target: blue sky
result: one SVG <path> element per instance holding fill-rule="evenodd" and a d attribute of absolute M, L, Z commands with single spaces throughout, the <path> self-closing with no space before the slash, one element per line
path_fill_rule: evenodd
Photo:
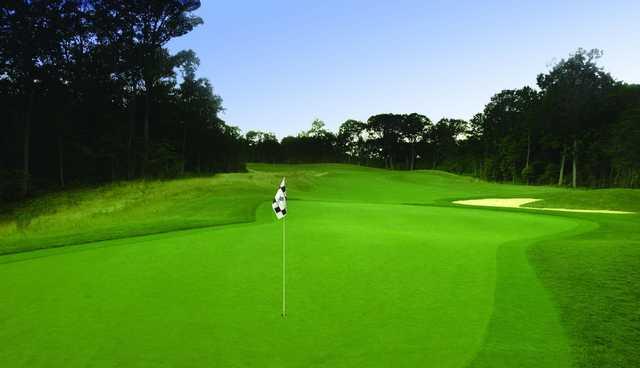
<path fill-rule="evenodd" d="M 481 110 L 493 94 L 501 90 L 535 84 L 536 75 L 547 70 L 554 61 L 567 56 L 578 48 L 599 48 L 605 51 L 599 63 L 617 79 L 640 84 L 640 1 L 504 1 L 221 1 L 203 0 L 202 7 L 195 13 L 203 18 L 205 23 L 187 35 L 171 41 L 170 50 L 193 49 L 202 61 L 197 75 L 210 79 L 217 94 L 222 96 L 226 110 L 221 117 L 231 125 L 238 126 L 244 131 L 261 130 L 274 132 L 279 138 L 306 130 L 314 118 L 320 118 L 334 131 L 347 118 L 365 120 L 371 115 L 385 112 L 425 114 L 434 122 L 443 117 L 468 119 Z"/>

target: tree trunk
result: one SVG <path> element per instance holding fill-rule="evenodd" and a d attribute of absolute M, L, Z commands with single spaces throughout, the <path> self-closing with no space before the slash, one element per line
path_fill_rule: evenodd
<path fill-rule="evenodd" d="M 530 133 L 528 133 L 527 138 L 527 150 L 525 168 L 527 169 L 529 168 L 530 158 L 530 142 L 531 144 L 530 137 Z"/>
<path fill-rule="evenodd" d="M 32 114 L 34 99 L 34 94 L 35 92 L 33 87 L 31 87 L 31 91 L 29 92 L 25 114 L 24 121 L 23 160 L 23 178 L 21 191 L 22 196 L 26 196 L 29 192 L 30 170 L 30 140 L 31 126 Z"/>
<path fill-rule="evenodd" d="M 567 151 L 563 150 L 562 155 L 560 169 L 558 182 L 558 186 L 562 186 L 564 181 L 564 169 L 566 156 L 566 152 Z"/>
<path fill-rule="evenodd" d="M 572 171 L 572 187 L 576 189 L 577 173 L 577 141 L 578 140 L 574 139 L 573 146 L 573 150 Z"/>
<path fill-rule="evenodd" d="M 530 159 L 531 149 L 531 139 L 530 132 L 528 132 L 527 137 L 527 150 L 525 168 L 526 180 L 526 184 L 529 185 L 530 183 L 530 176 L 531 176 L 529 172 Z"/>
<path fill-rule="evenodd" d="M 411 158 L 410 169 L 411 171 L 415 170 L 415 146 L 413 143 L 411 146 Z"/>
<path fill-rule="evenodd" d="M 65 187 L 64 170 L 64 148 L 63 139 L 62 135 L 58 135 L 58 150 L 59 172 L 59 178 L 61 187 L 63 188 Z"/>
<path fill-rule="evenodd" d="M 187 122 L 183 123 L 183 133 L 182 152 L 182 159 L 181 172 L 181 176 L 183 176 L 185 171 L 186 159 L 186 150 L 187 134 L 186 123 Z"/>
<path fill-rule="evenodd" d="M 151 95 L 150 87 L 150 83 L 145 83 L 146 88 L 145 95 L 145 102 L 144 122 L 143 120 L 144 126 L 144 151 L 142 167 L 142 176 L 145 176 L 148 162 L 149 154 L 149 126 L 150 104 L 150 93 Z"/>
<path fill-rule="evenodd" d="M 614 168 L 612 164 L 609 169 L 609 174 L 607 179 L 603 186 L 605 186 L 610 185 L 608 186 L 613 186 L 615 185 L 614 178 Z"/>
<path fill-rule="evenodd" d="M 116 156 L 112 154 L 111 159 L 111 182 L 114 182 L 116 179 L 116 169 L 118 165 L 117 164 Z"/>
<path fill-rule="evenodd" d="M 129 101 L 129 129 L 127 143 L 127 177 L 129 180 L 133 178 L 135 169 L 135 161 L 133 155 L 133 142 L 135 135 L 135 127 L 136 105 L 136 94 L 135 89 Z"/>

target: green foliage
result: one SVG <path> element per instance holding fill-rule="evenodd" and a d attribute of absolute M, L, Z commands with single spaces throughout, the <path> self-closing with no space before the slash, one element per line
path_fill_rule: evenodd
<path fill-rule="evenodd" d="M 524 181 L 528 183 L 534 176 L 534 170 L 532 165 L 530 165 L 524 167 L 521 172 L 521 177 L 522 177 Z"/>
<path fill-rule="evenodd" d="M 443 118 L 434 125 L 426 116 L 418 114 L 380 114 L 372 116 L 365 123 L 349 119 L 340 126 L 335 142 L 321 121 L 314 122 L 311 130 L 296 137 L 285 137 L 279 145 L 272 141 L 270 158 L 251 159 L 262 162 L 313 162 L 340 161 L 394 169 L 435 168 L 454 172 L 469 174 L 493 181 L 534 184 L 555 184 L 563 176 L 562 185 L 602 187 L 615 186 L 637 187 L 640 183 L 637 154 L 637 127 L 640 96 L 638 87 L 615 82 L 596 62 L 603 52 L 597 50 L 580 50 L 554 65 L 549 71 L 538 76 L 538 90 L 528 86 L 518 89 L 502 91 L 494 95 L 481 113 L 475 115 L 469 122 L 457 119 Z M 325 145 L 318 144 L 318 140 L 320 136 L 325 137 Z"/>
<path fill-rule="evenodd" d="M 317 118 L 308 130 L 278 142 L 275 136 L 260 132 L 248 132 L 245 138 L 219 118 L 223 103 L 207 79 L 195 77 L 199 60 L 191 49 L 171 55 L 165 45 L 171 39 L 185 34 L 203 21 L 192 13 L 201 5 L 198 1 L 158 1 L 154 2 L 66 1 L 15 3 L 0 13 L 4 25 L 0 45 L 0 105 L 10 121 L 3 133 L 1 171 L 25 173 L 17 191 L 11 181 L 1 184 L 4 198 L 17 199 L 29 191 L 76 183 L 82 184 L 145 177 L 171 177 L 193 171 L 198 173 L 242 170 L 245 161 L 301 163 L 348 162 L 395 169 L 436 168 L 479 176 L 488 180 L 544 184 L 557 183 L 560 172 L 576 186 L 640 186 L 637 121 L 640 101 L 639 87 L 616 82 L 596 62 L 603 52 L 579 50 L 537 77 L 538 90 L 528 87 L 498 92 L 470 122 L 443 117 L 436 125 L 420 113 L 372 115 L 365 123 L 347 119 L 335 135 Z M 179 86 L 175 75 L 179 70 L 182 80 Z"/>
<path fill-rule="evenodd" d="M 613 126 L 612 137 L 612 144 L 608 150 L 611 154 L 613 158 L 613 167 L 616 172 L 614 179 L 615 181 L 624 180 L 626 185 L 632 187 L 640 180 L 640 169 L 637 165 L 640 160 L 640 98 L 639 96 L 639 107 L 632 107 L 622 112 L 618 122 Z"/>
<path fill-rule="evenodd" d="M 186 34 L 203 21 L 192 13 L 201 5 L 195 0 L 133 1 L 57 1 L 9 2 L 0 12 L 0 108 L 6 112 L 8 124 L 3 125 L 0 170 L 7 173 L 24 172 L 20 188 L 14 190 L 9 180 L 0 184 L 2 196 L 14 200 L 39 191 L 72 184 L 83 184 L 146 177 L 171 177 L 189 172 L 215 172 L 242 169 L 244 162 L 244 147 L 240 138 L 218 115 L 222 110 L 222 99 L 214 93 L 210 81 L 195 76 L 199 60 L 192 50 L 181 51 L 172 56 L 165 46 L 171 39 Z M 175 75 L 179 69 L 183 79 L 179 86 Z"/>
<path fill-rule="evenodd" d="M 4 201 L 8 201 L 18 196 L 23 182 L 25 180 L 23 171 L 18 170 L 0 170 L 0 204 Z"/>
<path fill-rule="evenodd" d="M 270 132 L 250 131 L 245 134 L 245 140 L 248 146 L 248 160 L 252 162 L 266 162 L 273 163 L 281 161 L 280 154 L 280 144 L 274 134 Z"/>
<path fill-rule="evenodd" d="M 354 162 L 362 164 L 366 155 L 365 151 L 366 147 L 365 144 L 366 124 L 358 120 L 348 119 L 339 128 L 337 138 L 337 142 L 342 151 L 345 156 L 347 162 Z"/>
<path fill-rule="evenodd" d="M 289 136 L 282 139 L 280 146 L 280 152 L 281 162 L 294 163 L 309 163 L 336 162 L 340 159 L 338 153 L 341 148 L 337 146 L 337 138 L 333 133 L 326 130 L 324 122 L 320 119 L 316 119 L 312 122 L 310 130 L 301 132 L 297 137 Z"/>

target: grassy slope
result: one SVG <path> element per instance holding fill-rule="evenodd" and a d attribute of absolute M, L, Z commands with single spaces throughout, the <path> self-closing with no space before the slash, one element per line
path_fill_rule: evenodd
<path fill-rule="evenodd" d="M 209 178 L 197 178 L 168 181 L 141 181 L 129 183 L 121 183 L 96 188 L 62 192 L 35 199 L 19 207 L 8 210 L 0 217 L 0 254 L 5 254 L 64 245 L 150 234 L 209 226 L 254 221 L 256 207 L 272 194 L 273 188 L 270 184 L 278 180 L 278 175 L 254 172 L 247 174 L 224 174 Z M 295 177 L 302 187 L 307 186 L 310 180 L 307 173 L 300 173 Z"/>
<path fill-rule="evenodd" d="M 22 365 L 36 366 L 66 361 L 74 365 L 172 365 L 189 362 L 199 366 L 212 359 L 225 365 L 298 366 L 380 365 L 497 366 L 565 366 L 572 360 L 585 366 L 632 366 L 637 363 L 638 321 L 633 308 L 640 299 L 637 292 L 638 224 L 638 216 L 533 214 L 522 211 L 396 205 L 406 203 L 446 206 L 449 199 L 527 195 L 546 199 L 555 206 L 580 208 L 592 202 L 581 198 L 597 193 L 618 198 L 615 209 L 635 210 L 637 203 L 616 191 L 569 191 L 561 189 L 490 184 L 439 172 L 399 173 L 337 165 L 282 166 L 252 165 L 253 173 L 159 183 L 125 185 L 90 191 L 40 199 L 17 213 L 31 218 L 31 224 L 18 232 L 8 215 L 0 227 L 0 247 L 7 251 L 125 235 L 253 220 L 253 211 L 273 190 L 283 172 L 290 178 L 292 215 L 289 219 L 291 315 L 285 325 L 273 311 L 279 304 L 279 289 L 263 285 L 278 285 L 279 254 L 275 242 L 280 232 L 270 215 L 268 205 L 260 207 L 258 222 L 121 240 L 0 257 L 0 290 L 10 298 L 0 308 L 4 328 L 0 334 L 0 359 Z M 178 349 L 185 335 L 189 340 L 189 352 Z M 66 344 L 79 344 L 74 350 L 85 352 L 70 355 Z M 36 216 L 38 207 L 48 207 L 48 214 Z M 561 324 L 552 300 L 560 307 Z M 586 233 L 596 222 L 601 228 Z M 168 335 L 160 326 L 172 329 Z M 146 189 L 130 190 L 144 184 Z M 543 284 L 552 292 L 551 300 Z"/>

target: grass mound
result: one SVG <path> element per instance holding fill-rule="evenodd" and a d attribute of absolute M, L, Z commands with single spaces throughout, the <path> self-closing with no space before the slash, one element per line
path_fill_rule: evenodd
<path fill-rule="evenodd" d="M 6 211 L 0 218 L 0 254 L 97 241 L 219 225 L 254 221 L 256 207 L 272 194 L 273 184 L 281 178 L 278 173 L 252 172 L 247 174 L 222 174 L 207 178 L 194 178 L 166 181 L 141 181 L 120 183 L 94 188 L 67 191 L 47 195 Z M 293 177 L 300 187 L 308 186 L 313 177 L 313 172 L 302 172 Z"/>

